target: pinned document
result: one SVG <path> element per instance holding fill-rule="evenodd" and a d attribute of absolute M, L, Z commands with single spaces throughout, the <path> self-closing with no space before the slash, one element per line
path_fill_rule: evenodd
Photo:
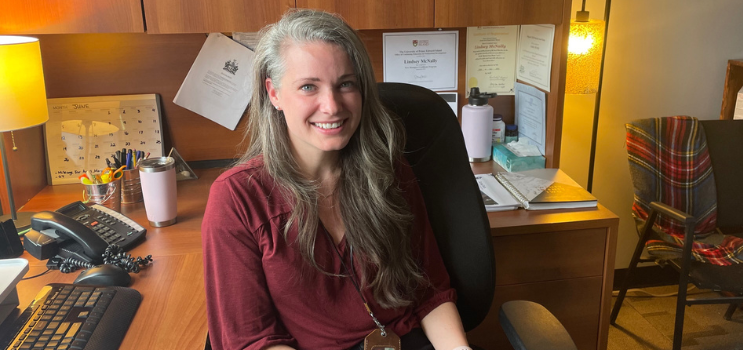
<path fill-rule="evenodd" d="M 231 130 L 235 129 L 249 102 L 252 92 L 252 69 L 254 54 L 251 50 L 220 33 L 211 33 L 207 39 L 174 99 L 174 103 L 205 117 Z"/>

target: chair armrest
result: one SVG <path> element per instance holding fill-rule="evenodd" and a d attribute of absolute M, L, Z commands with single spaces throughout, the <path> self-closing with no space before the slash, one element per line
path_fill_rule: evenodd
<path fill-rule="evenodd" d="M 650 202 L 650 208 L 675 220 L 682 222 L 686 225 L 687 224 L 694 223 L 695 219 L 693 216 L 669 206 L 661 202 Z"/>
<path fill-rule="evenodd" d="M 533 302 L 521 300 L 505 302 L 500 308 L 499 317 L 500 323 L 509 341 L 515 350 L 578 350 L 572 339 L 561 323 L 545 308 L 541 305 Z"/>

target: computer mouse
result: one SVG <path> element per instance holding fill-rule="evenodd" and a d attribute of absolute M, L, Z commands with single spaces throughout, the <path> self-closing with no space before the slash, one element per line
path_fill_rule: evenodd
<path fill-rule="evenodd" d="M 108 264 L 96 266 L 85 270 L 75 279 L 74 284 L 89 285 L 117 286 L 128 287 L 131 282 L 131 275 L 123 269 L 115 265 Z"/>

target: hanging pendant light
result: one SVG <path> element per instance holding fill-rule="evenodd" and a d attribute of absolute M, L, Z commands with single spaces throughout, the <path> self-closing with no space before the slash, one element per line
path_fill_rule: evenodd
<path fill-rule="evenodd" d="M 598 89 L 601 66 L 604 37 L 605 22 L 601 20 L 589 20 L 589 11 L 578 11 L 575 20 L 571 21 L 568 45 L 568 62 L 566 76 L 566 86 L 565 90 L 567 94 L 587 94 L 596 93 Z"/>

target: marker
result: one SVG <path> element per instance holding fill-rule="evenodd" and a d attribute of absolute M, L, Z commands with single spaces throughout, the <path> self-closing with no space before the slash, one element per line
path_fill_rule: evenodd
<path fill-rule="evenodd" d="M 125 165 L 126 151 L 126 150 L 124 147 L 121 152 L 119 154 L 119 159 L 120 165 Z"/>

